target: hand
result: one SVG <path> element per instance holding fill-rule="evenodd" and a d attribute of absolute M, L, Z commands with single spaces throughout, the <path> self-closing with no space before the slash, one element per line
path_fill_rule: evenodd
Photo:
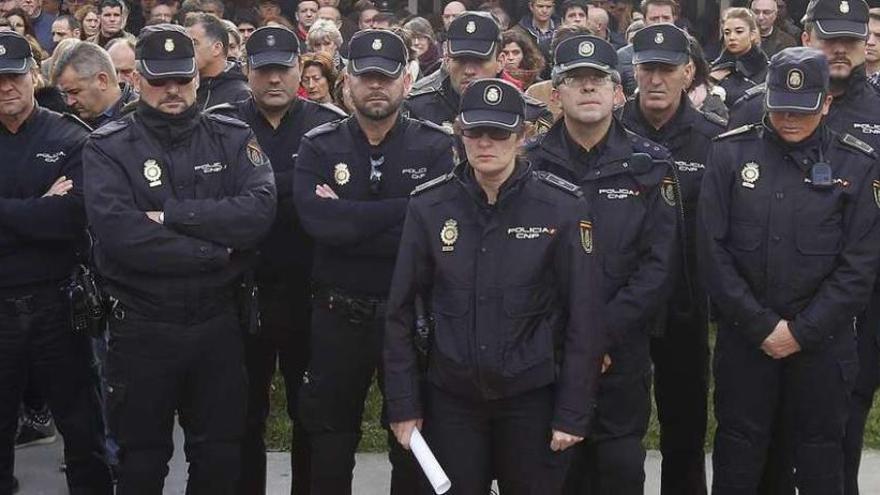
<path fill-rule="evenodd" d="M 410 439 L 414 428 L 421 430 L 423 421 L 422 419 L 415 419 L 396 423 L 391 423 L 390 427 L 395 436 L 398 441 L 406 450 L 410 450 Z"/>
<path fill-rule="evenodd" d="M 583 437 L 573 435 L 557 430 L 553 430 L 550 445 L 551 450 L 555 452 L 559 452 L 563 451 L 577 443 L 583 441 Z"/>
<path fill-rule="evenodd" d="M 340 199 L 333 189 L 329 186 L 325 184 L 320 184 L 322 185 L 317 185 L 315 191 L 316 195 L 322 198 L 327 199 Z"/>
<path fill-rule="evenodd" d="M 73 180 L 68 179 L 64 176 L 62 176 L 55 180 L 55 181 L 49 189 L 42 197 L 59 196 L 63 196 L 72 189 L 73 185 Z"/>
<path fill-rule="evenodd" d="M 775 359 L 781 359 L 801 351 L 801 347 L 793 336 L 789 327 L 789 322 L 785 320 L 780 320 L 770 335 L 762 343 L 761 348 L 767 355 Z"/>
<path fill-rule="evenodd" d="M 157 223 L 161 224 L 163 223 L 161 218 L 160 217 L 162 212 L 156 211 L 148 211 L 144 213 L 146 214 L 146 216 L 151 220 Z"/>
<path fill-rule="evenodd" d="M 601 374 L 605 373 L 609 370 L 612 365 L 612 360 L 610 356 L 611 355 L 606 354 L 603 356 L 603 360 L 601 368 Z"/>

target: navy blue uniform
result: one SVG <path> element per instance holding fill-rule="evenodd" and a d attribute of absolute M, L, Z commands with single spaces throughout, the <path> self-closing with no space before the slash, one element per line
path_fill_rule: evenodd
<path fill-rule="evenodd" d="M 611 368 L 600 378 L 596 417 L 581 453 L 588 467 L 580 468 L 576 459 L 570 472 L 568 493 L 639 494 L 643 493 L 645 452 L 640 441 L 646 432 L 650 411 L 650 380 L 649 335 L 667 301 L 681 256 L 678 244 L 678 186 L 673 173 L 669 151 L 627 130 L 616 119 L 603 141 L 587 154 L 569 137 L 561 119 L 541 140 L 527 147 L 527 157 L 537 169 L 548 171 L 581 186 L 596 224 L 595 235 L 597 253 L 602 261 Z"/>
<path fill-rule="evenodd" d="M 266 477 L 266 449 L 263 437 L 269 410 L 269 389 L 277 367 L 284 377 L 288 415 L 293 421 L 296 441 L 291 445 L 292 493 L 308 493 L 309 450 L 308 443 L 297 412 L 296 398 L 308 360 L 308 342 L 310 317 L 310 300 L 309 283 L 312 255 L 312 242 L 300 224 L 294 208 L 292 193 L 294 167 L 301 139 L 306 132 L 322 124 L 346 117 L 340 110 L 296 98 L 276 129 L 261 114 L 254 99 L 250 98 L 231 107 L 239 118 L 249 124 L 263 150 L 270 159 L 277 189 L 278 209 L 272 228 L 260 245 L 256 277 L 260 292 L 260 328 L 258 333 L 244 338 L 249 382 L 248 418 L 242 455 L 242 478 L 239 494 L 265 493 Z"/>
<path fill-rule="evenodd" d="M 173 449 L 171 433 L 175 412 L 179 412 L 186 436 L 190 464 L 189 489 L 207 493 L 232 493 L 239 473 L 241 441 L 245 422 L 246 387 L 240 322 L 234 295 L 243 271 L 252 265 L 252 252 L 272 225 L 277 195 L 270 165 L 247 125 L 235 119 L 199 113 L 195 106 L 173 119 L 141 103 L 137 111 L 94 132 L 85 146 L 86 178 L 86 210 L 95 239 L 94 258 L 108 295 L 116 301 L 109 326 L 110 335 L 107 368 L 109 424 L 121 448 L 118 493 L 160 493 Z M 148 219 L 144 211 L 164 211 L 164 225 Z"/>
<path fill-rule="evenodd" d="M 716 83 L 726 91 L 724 103 L 729 108 L 744 95 L 747 90 L 764 82 L 767 74 L 768 64 L 768 59 L 759 46 L 754 46 L 745 54 L 736 58 L 725 50 L 718 59 L 712 62 L 711 71 L 727 69 L 729 74 Z"/>
<path fill-rule="evenodd" d="M 713 164 L 704 177 L 701 202 L 698 229 L 698 243 L 701 275 L 720 316 L 715 358 L 717 432 L 714 456 L 714 493 L 756 493 L 775 419 L 782 416 L 791 428 L 791 438 L 786 441 L 794 462 L 794 478 L 802 494 L 843 494 L 843 434 L 858 363 L 853 320 L 869 297 L 877 266 L 879 183 L 877 179 L 876 156 L 870 147 L 849 135 L 839 135 L 822 126 L 808 139 L 796 145 L 787 145 L 770 129 L 758 123 L 718 136 L 706 161 Z M 789 326 L 802 351 L 780 360 L 771 359 L 759 347 L 781 319 L 789 321 Z M 828 188 L 814 188 L 809 180 L 812 165 L 820 160 L 831 165 L 834 183 Z"/>
<path fill-rule="evenodd" d="M 37 106 L 15 134 L 0 125 L 0 147 L 3 151 L 3 169 L 0 173 L 0 336 L 0 436 L 0 493 L 12 493 L 14 448 L 21 398 L 26 382 L 31 378 L 47 401 L 59 430 L 64 435 L 66 472 L 70 493 L 75 495 L 112 494 L 109 470 L 104 463 L 100 440 L 103 429 L 92 383 L 87 339 L 71 330 L 69 301 L 63 291 L 75 265 L 85 232 L 85 218 L 82 200 L 82 147 L 87 135 L 87 127 L 74 117 L 64 116 Z M 44 197 L 54 182 L 62 176 L 73 181 L 73 188 L 65 195 Z"/>
<path fill-rule="evenodd" d="M 311 484 L 313 491 L 323 493 L 350 493 L 355 450 L 358 442 L 365 397 L 380 360 L 385 308 L 409 194 L 419 184 L 449 172 L 452 167 L 452 139 L 441 127 L 401 116 L 379 146 L 371 146 L 354 116 L 344 120 L 323 125 L 307 133 L 302 140 L 294 172 L 294 200 L 302 225 L 315 241 L 312 277 L 314 282 L 309 366 L 300 389 L 300 416 L 311 440 L 312 456 Z M 394 442 L 391 449 L 393 491 L 413 481 L 405 478 L 415 472 L 414 461 Z M 316 185 L 329 185 L 340 199 L 323 199 L 315 194 Z"/>
<path fill-rule="evenodd" d="M 703 113 L 693 108 L 686 95 L 682 95 L 678 112 L 666 125 L 658 130 L 645 119 L 639 107 L 638 97 L 627 102 L 621 114 L 621 120 L 628 129 L 666 147 L 671 153 L 679 183 L 684 219 L 682 234 L 684 252 L 683 269 L 676 278 L 675 289 L 668 308 L 664 335 L 652 339 L 651 351 L 655 375 L 655 396 L 661 428 L 661 450 L 663 454 L 663 493 L 705 493 L 705 461 L 703 447 L 706 435 L 708 387 L 708 359 L 709 355 L 707 298 L 698 280 L 696 265 L 695 240 L 696 212 L 702 178 L 708 165 L 706 158 L 711 140 L 724 131 L 726 122 L 714 115 Z"/>
<path fill-rule="evenodd" d="M 388 416 L 393 423 L 422 417 L 429 442 L 459 493 L 487 493 L 495 470 L 504 493 L 560 493 L 569 454 L 550 452 L 550 428 L 585 437 L 592 414 L 602 353 L 604 303 L 600 264 L 593 254 L 592 227 L 580 189 L 544 172 L 533 172 L 527 163 L 520 163 L 502 187 L 496 202 L 490 206 L 468 163 L 458 165 L 455 172 L 416 193 L 410 204 L 390 296 L 384 354 Z M 415 298 L 420 295 L 428 299 L 435 323 L 429 354 L 426 385 L 422 388 L 413 339 Z"/>

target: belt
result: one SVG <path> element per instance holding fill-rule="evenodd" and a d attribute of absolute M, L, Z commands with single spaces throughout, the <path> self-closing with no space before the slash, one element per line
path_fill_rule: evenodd
<path fill-rule="evenodd" d="M 378 318 L 384 318 L 387 308 L 387 299 L 368 296 L 354 295 L 335 288 L 318 286 L 313 287 L 312 298 L 315 304 L 322 306 L 331 311 L 342 314 L 353 323 L 359 323 Z"/>

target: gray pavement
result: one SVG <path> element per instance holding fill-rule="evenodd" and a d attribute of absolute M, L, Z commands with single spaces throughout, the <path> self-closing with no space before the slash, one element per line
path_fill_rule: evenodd
<path fill-rule="evenodd" d="M 66 495 L 63 473 L 58 469 L 62 456 L 62 443 L 60 439 L 51 445 L 31 447 L 16 451 L 16 475 L 21 483 L 20 495 Z M 384 495 L 389 493 L 390 467 L 385 454 L 358 454 L 355 474 L 354 495 Z M 289 495 L 290 479 L 289 456 L 285 453 L 269 453 L 268 462 L 269 495 Z M 880 451 L 864 451 L 859 481 L 863 494 L 880 494 Z M 182 450 L 182 435 L 179 429 L 175 432 L 176 451 L 171 463 L 171 471 L 166 483 L 165 495 L 176 495 L 184 493 L 186 474 L 186 467 Z M 647 482 L 645 494 L 659 494 L 660 453 L 651 450 L 646 461 Z M 711 462 L 707 456 L 707 465 L 711 470 Z"/>

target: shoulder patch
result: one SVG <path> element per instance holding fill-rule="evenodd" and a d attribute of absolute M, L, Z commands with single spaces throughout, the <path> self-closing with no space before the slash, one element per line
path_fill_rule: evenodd
<path fill-rule="evenodd" d="M 313 138 L 320 135 L 335 131 L 338 127 L 339 121 L 335 121 L 323 124 L 308 131 L 304 136 L 308 138 Z"/>
<path fill-rule="evenodd" d="M 710 122 L 721 126 L 726 129 L 729 123 L 728 120 L 716 114 L 707 112 L 700 111 L 704 118 Z"/>
<path fill-rule="evenodd" d="M 207 118 L 213 121 L 232 126 L 240 128 L 244 128 L 249 129 L 249 125 L 242 121 L 232 117 L 219 113 L 208 113 L 207 111 L 203 113 Z"/>
<path fill-rule="evenodd" d="M 634 153 L 644 153 L 648 155 L 653 159 L 665 160 L 670 158 L 671 154 L 665 147 L 639 135 L 627 130 L 627 134 L 631 143 Z"/>
<path fill-rule="evenodd" d="M 868 155 L 873 155 L 874 150 L 871 146 L 848 133 L 840 134 L 840 140 L 845 144 L 851 147 L 863 152 Z"/>
<path fill-rule="evenodd" d="M 107 123 L 91 133 L 91 138 L 102 138 L 120 131 L 128 127 L 130 123 L 130 118 L 121 118 Z"/>
<path fill-rule="evenodd" d="M 718 135 L 712 140 L 718 140 L 726 138 L 744 134 L 749 132 L 755 128 L 756 124 L 747 124 Z"/>
<path fill-rule="evenodd" d="M 235 106 L 230 103 L 222 103 L 207 108 L 203 111 L 206 113 L 210 113 L 221 112 L 219 113 L 228 112 L 234 112 L 237 110 Z"/>
<path fill-rule="evenodd" d="M 411 196 L 415 196 L 435 187 L 451 180 L 455 177 L 455 173 L 447 173 L 417 186 L 410 194 Z"/>
<path fill-rule="evenodd" d="M 90 132 L 95 131 L 92 127 L 86 123 L 77 116 L 71 113 L 63 112 L 62 117 L 66 120 L 70 121 L 79 126 Z"/>
<path fill-rule="evenodd" d="M 270 163 L 268 158 L 262 150 L 256 138 L 252 138 L 246 145 L 246 154 L 249 160 L 254 167 L 259 167 Z"/>
<path fill-rule="evenodd" d="M 751 98 L 755 96 L 760 95 L 766 92 L 766 83 L 762 83 L 747 89 L 744 93 L 744 97 Z"/>
<path fill-rule="evenodd" d="M 344 110 L 337 106 L 333 104 L 329 103 L 318 103 L 317 105 L 322 108 L 337 115 L 340 118 L 344 118 L 348 117 Z"/>
<path fill-rule="evenodd" d="M 452 129 L 441 125 L 436 124 L 428 120 L 417 118 L 412 118 L 423 126 L 433 130 L 441 132 L 445 135 L 452 135 L 453 133 Z"/>
<path fill-rule="evenodd" d="M 413 89 L 408 96 L 408 99 L 412 99 L 419 96 L 428 95 L 436 93 L 439 91 L 439 88 L 429 86 L 418 88 L 419 89 Z"/>
<path fill-rule="evenodd" d="M 583 195 L 581 188 L 574 184 L 565 180 L 558 176 L 546 171 L 534 171 L 534 175 L 542 182 L 550 185 L 557 189 L 561 190 L 575 197 L 582 197 Z"/>

